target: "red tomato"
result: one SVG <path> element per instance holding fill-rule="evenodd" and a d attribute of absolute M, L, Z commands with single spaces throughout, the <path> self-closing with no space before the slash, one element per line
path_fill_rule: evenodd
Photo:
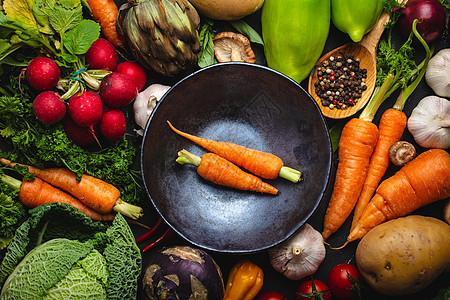
<path fill-rule="evenodd" d="M 297 294 L 296 299 L 298 300 L 319 299 L 328 300 L 332 300 L 332 296 L 327 285 L 321 281 L 317 280 L 313 279 L 315 280 L 309 280 L 301 284 L 297 290 Z M 313 285 L 314 282 L 314 287 Z M 304 295 L 299 295 L 302 294 Z"/>
<path fill-rule="evenodd" d="M 258 297 L 258 300 L 287 300 L 287 297 L 280 293 L 276 292 L 267 292 Z"/>
<path fill-rule="evenodd" d="M 356 267 L 352 265 L 343 263 L 336 266 L 331 270 L 329 274 L 327 283 L 331 290 L 333 296 L 343 299 L 351 299 L 357 297 L 359 294 L 359 289 L 360 273 Z"/>

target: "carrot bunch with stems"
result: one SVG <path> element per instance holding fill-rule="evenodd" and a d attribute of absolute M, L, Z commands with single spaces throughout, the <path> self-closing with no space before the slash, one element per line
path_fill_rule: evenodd
<path fill-rule="evenodd" d="M 266 179 L 274 179 L 278 177 L 282 177 L 295 183 L 301 181 L 301 172 L 292 168 L 284 166 L 282 161 L 278 156 L 268 153 L 252 149 L 232 143 L 215 141 L 202 138 L 183 132 L 177 129 L 168 121 L 167 122 L 171 129 L 178 134 L 190 140 L 204 148 L 222 157 L 236 165 L 245 169 L 256 175 Z"/>
<path fill-rule="evenodd" d="M 376 226 L 386 221 L 407 215 L 424 206 L 443 199 L 450 197 L 450 154 L 444 150 L 440 149 L 431 149 L 422 153 L 402 167 L 397 173 L 383 181 L 376 190 L 376 193 L 364 210 L 359 220 L 347 238 L 347 243 L 360 239 L 369 231 Z"/>
<path fill-rule="evenodd" d="M 142 208 L 125 202 L 120 199 L 120 191 L 112 185 L 99 179 L 89 175 L 83 174 L 80 180 L 77 179 L 77 175 L 69 169 L 59 168 L 40 169 L 29 165 L 22 165 L 28 168 L 29 173 L 52 185 L 60 188 L 66 191 L 92 209 L 102 214 L 108 214 L 114 211 L 118 212 L 132 219 L 136 219 L 142 216 Z M 18 164 L 0 157 L 0 162 L 5 165 L 13 166 Z"/>
<path fill-rule="evenodd" d="M 2 173 L 0 180 L 15 190 L 19 190 L 18 199 L 22 204 L 29 208 L 33 208 L 42 204 L 54 202 L 69 204 L 85 214 L 94 221 L 110 221 L 114 218 L 114 214 L 103 214 L 99 213 L 72 196 L 37 178 L 32 181 L 21 181 Z"/>
<path fill-rule="evenodd" d="M 379 126 L 379 136 L 377 144 L 373 154 L 370 160 L 370 164 L 366 178 L 360 195 L 356 205 L 353 217 L 351 229 L 353 229 L 366 206 L 369 202 L 386 171 L 390 163 L 389 154 L 389 149 L 395 142 L 399 141 L 406 127 L 407 118 L 403 110 L 405 104 L 409 97 L 423 78 L 432 55 L 432 52 L 427 44 L 416 30 L 417 19 L 413 24 L 412 32 L 408 39 L 393 58 L 390 56 L 389 63 L 391 67 L 386 78 L 387 88 L 376 90 L 373 97 L 383 101 L 402 85 L 401 91 L 393 107 L 385 111 L 381 118 Z M 413 33 L 421 41 L 422 45 L 425 49 L 426 55 L 421 64 L 409 72 L 406 77 L 401 75 L 408 71 L 405 64 L 395 60 L 404 60 L 403 56 L 408 55 L 401 52 L 410 51 L 410 45 Z M 366 111 L 365 111 L 361 114 L 364 119 Z M 393 51 L 390 47 L 388 51 Z"/>
<path fill-rule="evenodd" d="M 264 182 L 259 178 L 251 174 L 244 172 L 240 168 L 229 161 L 214 153 L 206 153 L 201 157 L 193 154 L 184 149 L 178 152 L 178 158 L 175 160 L 180 164 L 191 164 L 197 167 L 197 173 L 203 178 L 216 184 L 238 189 L 258 192 L 272 194 L 274 195 L 278 193 L 278 190 L 272 186 Z"/>

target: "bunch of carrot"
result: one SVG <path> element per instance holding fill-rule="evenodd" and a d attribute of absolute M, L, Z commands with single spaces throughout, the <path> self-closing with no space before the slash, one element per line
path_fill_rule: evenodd
<path fill-rule="evenodd" d="M 120 199 L 120 192 L 116 187 L 97 178 L 84 174 L 82 175 L 81 180 L 77 180 L 77 175 L 68 169 L 58 168 L 41 169 L 31 166 L 25 165 L 28 169 L 29 173 L 36 177 L 34 181 L 25 181 L 21 182 L 10 177 L 2 177 L 2 180 L 14 188 L 19 190 L 19 200 L 26 206 L 31 208 L 46 203 L 53 202 L 57 202 L 69 204 L 75 207 L 90 217 L 95 220 L 111 220 L 113 217 L 112 211 L 116 211 L 132 219 L 136 219 L 142 216 L 142 208 L 125 202 Z M 17 164 L 0 157 L 0 162 L 5 165 L 13 166 Z"/>
<path fill-rule="evenodd" d="M 266 179 L 274 179 L 278 177 L 282 177 L 295 183 L 301 181 L 301 172 L 289 167 L 283 166 L 283 161 L 278 157 L 272 154 L 248 148 L 232 143 L 214 141 L 194 136 L 176 129 L 168 120 L 167 122 L 171 129 L 180 135 L 194 142 L 213 153 L 207 153 L 200 157 L 194 155 L 185 150 L 179 152 L 177 162 L 181 164 L 187 163 L 197 166 L 197 173 L 204 178 L 217 184 L 240 189 L 272 194 L 277 194 L 278 190 L 272 186 L 264 182 L 258 177 L 243 171 L 239 167 L 246 169 L 256 175 Z"/>
<path fill-rule="evenodd" d="M 358 118 L 350 120 L 344 127 L 339 144 L 339 161 L 333 193 L 325 216 L 323 234 L 324 241 L 343 224 L 355 207 L 351 230 L 355 233 L 356 227 L 373 228 L 376 224 L 373 214 L 366 213 L 368 208 L 379 196 L 372 197 L 378 186 L 387 169 L 390 162 L 389 153 L 389 148 L 402 137 L 408 119 L 402 110 L 406 101 L 422 79 L 432 52 L 417 32 L 416 28 L 417 20 L 413 24 L 413 33 L 422 43 L 426 51 L 426 56 L 422 63 L 410 73 L 413 82 L 407 85 L 398 74 L 394 76 L 393 72 L 389 72 L 381 86 L 377 88 L 368 104 Z M 414 198 L 414 207 L 418 208 L 428 203 L 441 199 L 430 197 L 434 193 L 442 193 L 443 189 L 448 188 L 448 173 L 450 169 L 447 163 L 447 175 L 439 169 L 429 169 L 429 174 L 420 175 L 421 181 L 415 181 L 417 186 L 411 185 L 410 188 L 423 190 L 425 186 L 433 189 L 423 194 L 424 198 Z M 378 108 L 385 99 L 401 86 L 404 86 L 393 108 L 386 110 L 383 114 L 378 128 L 372 122 Z M 411 205 L 407 205 L 403 201 L 405 194 L 400 194 L 401 189 L 392 189 L 389 199 L 403 204 L 398 207 L 393 203 L 386 205 L 397 207 L 396 214 L 390 214 L 390 218 L 403 216 L 410 212 Z M 444 175 L 443 185 L 430 185 L 428 181 L 434 181 L 433 174 L 439 174 Z M 430 156 L 423 156 L 419 161 L 425 160 L 427 164 L 434 165 L 434 157 Z M 390 184 L 394 187 L 397 183 L 398 177 L 394 177 L 382 185 Z M 408 172 L 416 177 L 416 172 Z M 353 233 L 350 240 L 354 240 Z M 368 226 L 371 221 L 373 226 Z"/>

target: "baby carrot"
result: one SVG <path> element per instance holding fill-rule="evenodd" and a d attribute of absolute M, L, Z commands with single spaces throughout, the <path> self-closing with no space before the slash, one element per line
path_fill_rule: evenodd
<path fill-rule="evenodd" d="M 30 173 L 43 180 L 66 191 L 96 211 L 105 214 L 109 213 L 113 210 L 133 219 L 139 218 L 142 214 L 142 208 L 125 202 L 120 199 L 120 191 L 112 185 L 92 176 L 83 174 L 80 181 L 77 180 L 76 174 L 68 169 L 58 168 L 41 169 L 31 166 L 26 165 Z M 13 166 L 17 164 L 3 158 L 0 158 L 2 164 Z"/>
<path fill-rule="evenodd" d="M 181 164 L 191 164 L 197 167 L 197 173 L 203 178 L 216 184 L 239 189 L 272 194 L 277 194 L 278 190 L 272 186 L 264 182 L 259 178 L 251 174 L 244 172 L 240 168 L 229 161 L 213 153 L 207 153 L 200 157 L 193 154 L 184 149 L 178 152 L 178 157 L 176 161 Z"/>
<path fill-rule="evenodd" d="M 389 153 L 389 149 L 395 142 L 399 141 L 406 126 L 407 120 L 406 115 L 400 110 L 394 108 L 390 108 L 385 111 L 382 116 L 379 125 L 379 135 L 377 143 L 370 160 L 368 172 L 359 197 L 356 204 L 353 216 L 352 229 L 353 229 L 360 217 L 364 209 L 372 197 L 381 179 L 384 175 L 390 163 Z"/>
<path fill-rule="evenodd" d="M 332 234 L 338 230 L 350 214 L 354 207 L 361 191 L 369 165 L 369 161 L 376 144 L 378 136 L 378 129 L 376 125 L 372 123 L 359 118 L 353 118 L 344 126 L 339 143 L 339 161 L 335 179 L 334 187 L 330 201 L 325 215 L 324 224 L 322 235 L 325 240 Z"/>
<path fill-rule="evenodd" d="M 92 13 L 93 19 L 99 23 L 103 33 L 108 40 L 115 46 L 120 48 L 124 47 L 125 43 L 125 38 L 117 32 L 116 28 L 116 24 L 118 13 L 118 8 L 113 0 L 86 0 Z"/>
<path fill-rule="evenodd" d="M 109 221 L 114 218 L 114 214 L 101 214 L 88 207 L 77 199 L 66 193 L 58 189 L 36 177 L 34 181 L 21 181 L 7 175 L 3 174 L 1 176 L 1 180 L 12 188 L 18 190 L 19 190 L 18 198 L 22 204 L 30 208 L 36 207 L 42 204 L 54 202 L 69 204 L 85 214 L 94 221 Z"/>
<path fill-rule="evenodd" d="M 248 148 L 232 143 L 220 142 L 197 137 L 181 131 L 177 129 L 168 121 L 167 122 L 171 129 L 180 135 L 196 143 L 202 147 L 249 171 L 256 175 L 266 179 L 274 179 L 278 177 L 282 177 L 295 183 L 301 181 L 301 172 L 283 165 L 283 161 L 278 157 L 272 154 Z"/>
<path fill-rule="evenodd" d="M 419 208 L 439 200 L 445 199 L 450 197 L 450 154 L 441 149 L 432 149 L 424 152 L 408 163 L 395 174 L 382 182 L 377 189 L 376 193 L 367 206 L 356 225 L 347 238 L 347 243 L 360 239 L 369 231 L 376 226 L 386 221 L 400 217 L 405 216 Z"/>

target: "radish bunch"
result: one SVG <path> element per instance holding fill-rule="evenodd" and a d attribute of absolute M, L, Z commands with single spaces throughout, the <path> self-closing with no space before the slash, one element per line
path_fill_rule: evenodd
<path fill-rule="evenodd" d="M 33 102 L 33 110 L 38 120 L 47 125 L 55 124 L 61 121 L 67 136 L 76 144 L 80 146 L 87 146 L 98 140 L 99 133 L 108 140 L 113 141 L 121 139 L 126 134 L 126 119 L 122 109 L 133 102 L 141 89 L 145 86 L 147 80 L 146 71 L 139 64 L 132 62 L 123 62 L 118 65 L 118 55 L 113 45 L 107 40 L 99 38 L 91 46 L 84 56 L 86 67 L 78 65 L 79 71 L 66 78 L 60 78 L 61 72 L 57 64 L 51 58 L 41 57 L 33 59 L 25 70 L 27 79 L 31 86 L 40 92 Z M 64 91 L 62 96 L 52 89 L 58 88 Z"/>

